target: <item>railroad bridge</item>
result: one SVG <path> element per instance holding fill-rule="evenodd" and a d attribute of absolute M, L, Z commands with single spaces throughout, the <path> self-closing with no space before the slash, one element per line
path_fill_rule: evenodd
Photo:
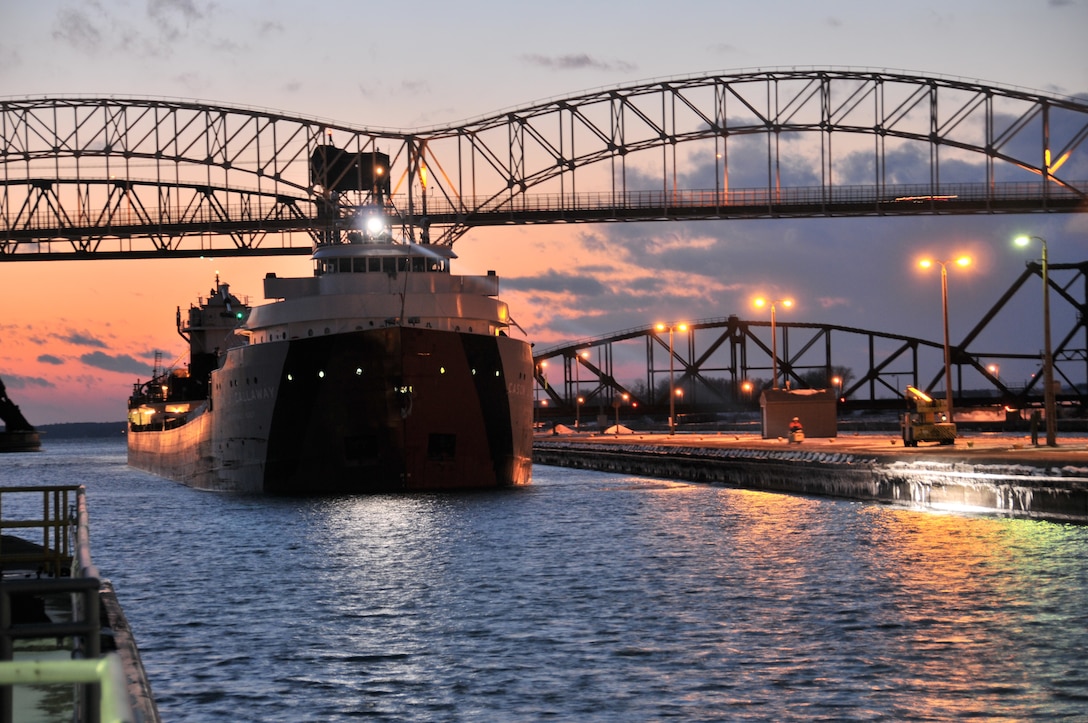
<path fill-rule="evenodd" d="M 654 80 L 554 99 L 453 125 L 404 131 L 361 127 L 267 110 L 168 99 L 67 97 L 0 99 L 0 262 L 109 258 L 150 258 L 310 254 L 314 245 L 352 233 L 363 206 L 379 201 L 415 242 L 451 245 L 473 227 L 518 224 L 863 216 L 1068 213 L 1088 211 L 1088 101 L 949 77 L 865 69 L 819 68 L 746 71 Z M 813 335 L 769 362 L 772 352 L 756 333 L 764 323 L 729 319 L 695 323 L 714 349 L 727 348 L 737 357 L 723 364 L 734 393 L 753 372 L 781 362 L 785 375 L 799 381 L 806 365 L 833 377 L 830 356 L 808 365 L 800 356 L 844 333 L 899 343 L 887 357 L 870 353 L 869 367 L 842 393 L 874 403 L 892 368 L 932 346 L 931 342 L 830 326 L 782 325 L 785 335 Z M 1084 264 L 1054 265 L 1052 290 L 1078 311 L 1075 328 L 1059 331 L 1054 363 L 1074 396 L 1083 403 L 1086 358 Z M 1010 389 L 984 370 L 970 340 L 987 319 L 955 347 L 956 366 L 978 371 L 1001 399 L 1029 398 L 1038 389 Z M 556 402 L 570 405 L 581 382 L 567 378 L 586 364 L 574 344 L 538 356 L 568 359 Z M 672 355 L 693 383 L 702 376 L 713 354 L 695 349 Z M 619 394 L 607 353 L 587 375 L 598 380 L 599 394 Z M 646 365 L 650 404 L 657 369 L 651 352 Z M 924 385 L 916 360 L 900 373 Z M 636 330 L 652 349 L 661 339 L 650 330 Z M 595 345 L 609 351 L 624 331 Z M 1031 264 L 1014 289 L 1041 271 Z"/>
<path fill-rule="evenodd" d="M 770 384 L 775 371 L 782 386 L 794 388 L 823 388 L 837 391 L 842 410 L 902 408 L 905 386 L 931 390 L 943 383 L 942 342 L 871 330 L 828 324 L 779 321 L 773 331 L 778 345 L 770 340 L 771 321 L 732 317 L 692 321 L 671 343 L 668 333 L 651 324 L 535 351 L 539 416 L 578 417 L 581 408 L 592 414 L 637 414 L 638 407 L 661 415 L 669 406 L 670 386 L 680 393 L 681 411 L 692 414 L 711 411 L 752 409 L 758 406 L 760 391 Z M 1019 385 L 1000 375 L 1003 363 L 1039 359 L 1039 354 L 1022 351 L 973 351 L 973 344 L 1017 293 L 1042 273 L 1039 264 L 1031 262 L 981 320 L 950 350 L 955 408 L 1004 406 L 1018 411 L 1042 404 L 1044 396 L 1041 372 Z M 1051 265 L 1050 280 L 1055 297 L 1075 310 L 1075 323 L 1058 336 L 1053 351 L 1054 374 L 1062 389 L 1056 401 L 1088 409 L 1088 355 L 1085 351 L 1088 338 L 1088 262 Z M 868 362 L 859 371 L 842 366 L 843 348 Z M 632 376 L 621 372 L 636 357 L 643 372 L 632 384 Z"/>

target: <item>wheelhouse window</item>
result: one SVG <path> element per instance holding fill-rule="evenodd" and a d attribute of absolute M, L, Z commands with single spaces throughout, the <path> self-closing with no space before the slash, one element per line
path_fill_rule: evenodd
<path fill-rule="evenodd" d="M 420 256 L 385 257 L 369 256 L 366 257 L 322 259 L 315 262 L 315 271 L 317 275 L 341 273 L 381 273 L 392 274 L 409 271 L 416 273 L 442 273 L 448 271 L 448 261 L 444 259 L 436 259 Z"/>

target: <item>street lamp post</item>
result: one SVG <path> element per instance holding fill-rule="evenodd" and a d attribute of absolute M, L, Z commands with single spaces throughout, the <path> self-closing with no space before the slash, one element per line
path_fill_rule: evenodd
<path fill-rule="evenodd" d="M 537 365 L 537 380 L 538 384 L 534 387 L 534 429 L 537 427 L 539 414 L 537 409 L 542 406 L 546 406 L 546 400 L 540 400 L 539 390 L 547 390 L 546 368 L 547 366 L 547 360 L 541 360 Z"/>
<path fill-rule="evenodd" d="M 580 429 L 580 409 L 581 405 L 584 400 L 580 395 L 580 373 L 581 359 L 585 359 L 589 357 L 589 351 L 583 351 L 577 353 L 574 360 L 576 375 L 576 386 L 575 390 L 576 404 L 576 411 L 575 428 Z"/>
<path fill-rule="evenodd" d="M 1044 328 L 1044 399 L 1046 434 L 1046 445 L 1052 447 L 1057 446 L 1056 439 L 1056 405 L 1053 374 L 1053 362 L 1051 342 L 1049 298 L 1048 259 L 1047 241 L 1041 237 L 1024 235 L 1016 238 L 1013 242 L 1020 246 L 1027 246 L 1032 239 L 1038 240 L 1042 246 L 1041 269 L 1044 293 L 1043 302 Z"/>
<path fill-rule="evenodd" d="M 624 393 L 620 396 L 614 396 L 613 404 L 615 411 L 615 433 L 618 437 L 620 433 L 620 414 L 619 414 L 621 405 L 629 400 L 629 394 Z"/>
<path fill-rule="evenodd" d="M 657 331 L 661 332 L 667 329 L 669 333 L 669 374 L 670 386 L 669 431 L 670 435 L 675 435 L 675 400 L 676 392 L 674 384 L 674 365 L 673 336 L 674 330 L 682 332 L 686 331 L 688 327 L 685 323 L 667 325 L 659 322 L 655 327 Z"/>
<path fill-rule="evenodd" d="M 937 263 L 941 269 L 941 286 L 944 340 L 944 363 L 946 394 L 946 409 L 948 422 L 953 424 L 953 399 L 949 334 L 948 307 L 947 264 L 953 262 L 924 259 L 919 262 L 919 267 L 928 269 Z M 962 256 L 954 260 L 954 264 L 964 267 L 970 264 L 970 257 Z"/>
<path fill-rule="evenodd" d="M 772 389 L 778 390 L 777 353 L 776 312 L 776 305 L 781 304 L 787 308 L 792 307 L 793 301 L 789 299 L 781 299 L 770 301 L 761 297 L 756 299 L 754 303 L 758 307 L 762 307 L 766 305 L 770 305 L 771 313 L 772 358 Z"/>

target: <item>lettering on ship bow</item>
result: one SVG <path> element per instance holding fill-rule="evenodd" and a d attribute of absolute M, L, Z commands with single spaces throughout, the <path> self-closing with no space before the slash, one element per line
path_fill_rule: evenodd
<path fill-rule="evenodd" d="M 259 401 L 272 400 L 274 397 L 274 390 L 269 386 L 262 386 L 255 388 L 238 388 L 232 389 L 229 393 L 231 402 L 238 403 L 244 403 L 261 400 Z"/>

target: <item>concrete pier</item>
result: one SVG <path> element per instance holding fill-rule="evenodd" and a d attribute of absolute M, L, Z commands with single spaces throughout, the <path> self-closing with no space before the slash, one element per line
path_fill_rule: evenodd
<path fill-rule="evenodd" d="M 717 484 L 776 492 L 840 497 L 912 507 L 983 512 L 1088 523 L 1088 437 L 1059 439 L 1058 447 L 1033 446 L 1027 438 L 981 434 L 957 440 L 956 445 L 904 447 L 899 436 L 874 434 L 807 439 L 799 444 L 742 433 L 727 432 L 711 434 L 540 435 L 534 441 L 534 463 Z"/>

